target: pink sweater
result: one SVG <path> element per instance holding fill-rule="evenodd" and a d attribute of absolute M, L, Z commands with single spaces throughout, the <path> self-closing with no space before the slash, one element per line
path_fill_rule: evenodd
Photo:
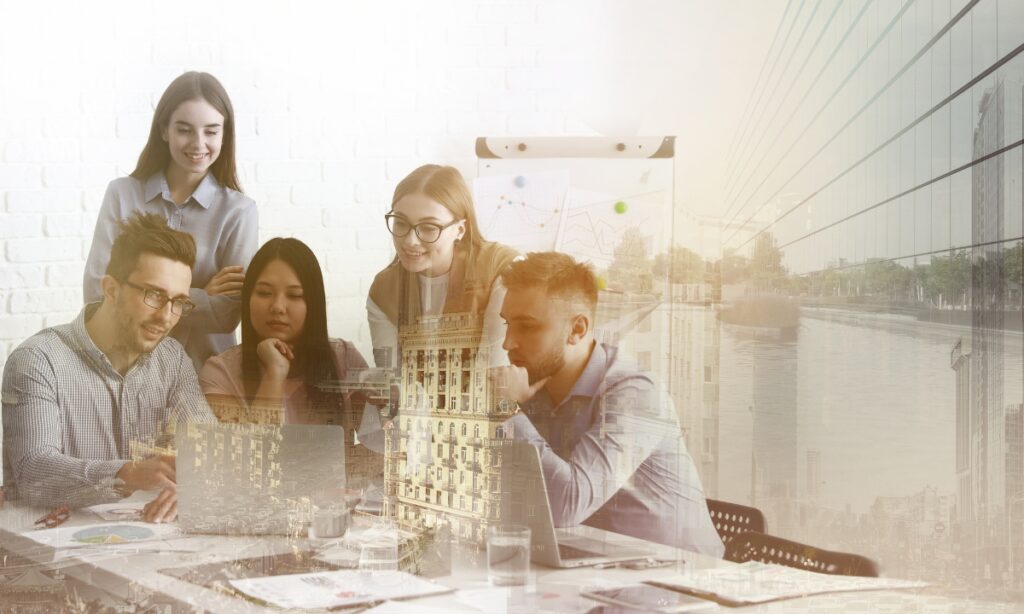
<path fill-rule="evenodd" d="M 238 345 L 208 359 L 199 374 L 199 380 L 203 393 L 208 397 L 212 395 L 230 397 L 243 407 L 248 405 L 245 400 L 245 390 L 242 378 L 242 348 Z M 309 411 L 306 386 L 302 378 L 290 378 L 285 381 L 285 395 L 283 404 L 285 409 L 284 423 L 321 422 Z M 333 352 L 337 379 L 343 379 L 349 369 L 367 369 L 367 364 L 359 352 L 350 342 L 338 338 L 330 341 Z"/>

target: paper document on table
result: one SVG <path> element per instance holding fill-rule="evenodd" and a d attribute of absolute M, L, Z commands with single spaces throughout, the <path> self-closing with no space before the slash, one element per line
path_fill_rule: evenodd
<path fill-rule="evenodd" d="M 142 520 L 142 511 L 148 501 L 138 500 L 136 501 L 124 501 L 113 503 L 100 504 L 91 506 L 85 509 L 97 515 L 104 520 L 111 521 L 131 521 Z"/>
<path fill-rule="evenodd" d="M 147 541 L 134 544 L 114 545 L 105 545 L 57 549 L 52 557 L 54 562 L 73 560 L 81 562 L 93 562 L 142 554 L 158 554 L 162 555 L 191 554 L 204 551 L 198 544 L 183 544 L 183 540 L 178 539 L 174 541 Z"/>
<path fill-rule="evenodd" d="M 825 593 L 916 588 L 929 585 L 924 582 L 885 578 L 845 576 L 822 574 L 795 568 L 752 561 L 729 567 L 699 570 L 657 581 L 645 581 L 649 584 L 703 597 L 728 605 L 744 605 Z"/>
<path fill-rule="evenodd" d="M 280 608 L 329 608 L 356 605 L 388 600 L 439 594 L 449 592 L 455 589 L 424 580 L 405 572 L 393 571 L 368 572 L 348 570 L 332 571 L 234 580 L 230 582 L 233 587 L 246 595 Z"/>
<path fill-rule="evenodd" d="M 466 589 L 461 590 L 455 595 L 459 602 L 486 614 L 508 614 L 519 612 L 534 614 L 581 614 L 589 612 L 599 606 L 592 601 L 580 596 L 578 587 L 571 585 L 540 584 L 536 586 L 494 587 Z"/>
<path fill-rule="evenodd" d="M 399 601 L 387 601 L 380 605 L 364 611 L 363 614 L 450 614 L 450 609 L 446 608 L 425 606 L 420 602 L 407 603 Z"/>
<path fill-rule="evenodd" d="M 73 526 L 63 526 L 51 529 L 28 531 L 23 534 L 36 542 L 56 549 L 91 547 L 111 545 L 125 546 L 141 542 L 151 542 L 179 537 L 181 533 L 175 526 L 167 524 L 155 524 L 140 522 L 109 522 L 105 523 Z"/>

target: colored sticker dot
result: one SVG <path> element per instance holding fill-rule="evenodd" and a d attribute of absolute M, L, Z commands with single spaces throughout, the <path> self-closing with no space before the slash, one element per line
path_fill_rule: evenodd
<path fill-rule="evenodd" d="M 597 278 L 599 290 L 605 290 L 607 287 L 607 282 L 605 278 L 600 276 Z"/>
<path fill-rule="evenodd" d="M 514 183 L 516 187 L 521 188 L 525 186 L 526 184 L 526 178 L 523 176 L 518 176 L 514 178 Z"/>
<path fill-rule="evenodd" d="M 626 202 L 622 201 L 615 202 L 614 208 L 615 212 L 619 214 L 624 214 L 628 210 L 628 206 Z"/>

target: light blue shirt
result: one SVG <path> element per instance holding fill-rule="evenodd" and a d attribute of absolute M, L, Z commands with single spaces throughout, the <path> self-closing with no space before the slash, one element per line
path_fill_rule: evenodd
<path fill-rule="evenodd" d="M 650 374 L 617 359 L 617 347 L 596 343 L 586 367 L 566 398 L 556 407 L 544 388 L 522 407 L 522 411 L 508 420 L 514 438 L 538 447 L 555 527 L 575 526 L 581 524 L 721 557 L 724 549 L 708 511 L 699 475 L 687 450 L 671 400 L 658 389 Z"/>
<path fill-rule="evenodd" d="M 239 265 L 246 268 L 258 247 L 258 218 L 256 203 L 246 195 L 223 186 L 208 172 L 187 201 L 179 206 L 174 204 L 163 171 L 153 174 L 145 183 L 131 177 L 116 178 L 108 185 L 98 217 L 93 240 L 84 273 L 84 298 L 87 303 L 102 300 L 101 280 L 109 262 L 112 244 L 118 232 L 118 223 L 136 211 L 160 214 L 166 218 L 170 227 L 191 234 L 196 241 L 197 253 L 189 298 L 198 306 L 190 315 L 180 320 L 170 335 L 182 343 L 198 371 L 208 357 L 218 354 L 237 344 L 234 333 L 240 319 L 238 297 L 210 296 L 203 289 L 214 275 L 225 266 Z"/>

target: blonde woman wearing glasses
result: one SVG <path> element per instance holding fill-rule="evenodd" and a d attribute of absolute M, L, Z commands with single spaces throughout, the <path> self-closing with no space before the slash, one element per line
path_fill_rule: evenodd
<path fill-rule="evenodd" d="M 501 270 L 518 255 L 514 250 L 498 243 L 485 241 L 478 227 L 470 190 L 459 171 L 453 167 L 429 164 L 417 168 L 399 183 L 394 193 L 391 211 L 384 217 L 396 250 L 396 257 L 390 265 L 378 273 L 371 287 L 367 303 L 368 319 L 377 367 L 395 367 L 401 363 L 397 353 L 399 324 L 412 324 L 420 316 L 470 312 L 484 316 L 484 342 L 493 344 L 491 365 L 508 364 L 500 346 L 503 331 L 499 313 L 504 293 L 498 277 Z"/>

